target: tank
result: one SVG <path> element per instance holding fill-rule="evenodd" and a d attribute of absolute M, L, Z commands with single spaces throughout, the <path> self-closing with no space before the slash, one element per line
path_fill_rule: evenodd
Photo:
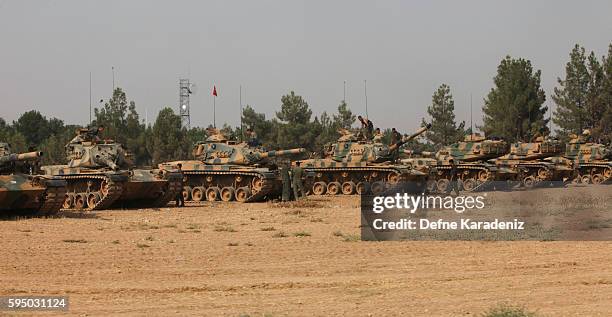
<path fill-rule="evenodd" d="M 122 145 L 110 140 L 103 141 L 91 135 L 87 129 L 80 129 L 77 135 L 70 143 L 66 145 L 67 165 L 42 166 L 45 175 L 62 177 L 67 183 L 67 191 L 63 204 L 63 209 L 90 210 L 99 210 L 114 207 L 163 207 L 178 194 L 180 194 L 182 177 L 179 171 L 148 169 L 134 169 L 129 154 Z"/>
<path fill-rule="evenodd" d="M 516 171 L 505 168 L 501 168 L 487 161 L 507 154 L 509 149 L 507 142 L 497 139 L 488 139 L 478 134 L 465 135 L 464 141 L 457 142 L 443 148 L 436 152 L 422 152 L 423 159 L 429 158 L 428 164 L 433 164 L 435 161 L 436 173 L 429 185 L 431 190 L 445 193 L 450 182 L 451 159 L 455 162 L 457 169 L 457 175 L 463 186 L 463 190 L 468 191 L 472 191 L 486 189 L 494 180 L 505 181 L 515 178 Z"/>
<path fill-rule="evenodd" d="M 38 165 L 39 159 L 43 154 L 42 152 L 12 153 L 8 143 L 0 142 L 0 210 L 14 214 L 51 215 L 56 214 L 60 209 L 63 202 L 66 189 L 66 182 L 60 178 L 38 175 Z"/>
<path fill-rule="evenodd" d="M 563 157 L 573 162 L 576 173 L 572 181 L 579 183 L 591 183 L 598 184 L 608 182 L 612 179 L 612 151 L 604 145 L 599 143 L 589 142 L 590 136 L 590 130 L 585 130 L 581 136 L 572 135 L 570 140 L 566 147 Z"/>
<path fill-rule="evenodd" d="M 400 149 L 402 145 L 420 135 L 429 129 L 431 125 L 420 128 L 417 132 L 390 145 L 383 144 L 378 140 L 369 141 L 359 138 L 349 130 L 343 129 L 339 131 L 341 135 L 337 142 L 327 146 L 323 158 L 316 158 L 299 161 L 302 168 L 315 176 L 310 185 L 308 183 L 309 193 L 314 195 L 363 194 L 370 191 L 374 194 L 380 194 L 388 188 L 402 182 L 411 186 L 408 191 L 417 192 L 424 192 L 430 170 L 425 166 L 420 170 L 409 164 L 402 164 L 398 162 Z"/>
<path fill-rule="evenodd" d="M 208 138 L 195 144 L 192 153 L 195 160 L 186 160 L 167 162 L 159 164 L 160 170 L 171 170 L 178 169 L 182 172 L 184 185 L 183 194 L 186 201 L 226 201 L 251 202 L 269 199 L 278 196 L 282 188 L 282 183 L 279 171 L 269 159 L 275 157 L 304 153 L 306 150 L 302 148 L 274 151 L 266 151 L 259 147 L 251 147 L 247 143 L 228 140 L 218 129 L 208 129 Z"/>
<path fill-rule="evenodd" d="M 501 170 L 511 169 L 516 176 L 515 180 L 519 181 L 522 185 L 528 188 L 543 184 L 548 184 L 552 181 L 556 181 L 568 179 L 573 172 L 571 165 L 568 166 L 567 162 L 552 159 L 544 161 L 545 159 L 552 158 L 563 153 L 565 146 L 557 140 L 538 136 L 531 142 L 517 142 L 510 145 L 509 153 L 493 160 L 500 171 Z"/>

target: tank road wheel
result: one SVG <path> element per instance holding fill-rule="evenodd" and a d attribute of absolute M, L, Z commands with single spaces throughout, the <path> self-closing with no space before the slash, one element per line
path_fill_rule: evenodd
<path fill-rule="evenodd" d="M 325 182 L 319 181 L 321 182 L 315 182 L 312 188 L 312 191 L 314 195 L 324 195 L 327 189 L 327 185 Z"/>
<path fill-rule="evenodd" d="M 182 194 L 185 201 L 188 201 L 192 199 L 192 187 L 188 186 L 184 186 L 183 189 Z"/>
<path fill-rule="evenodd" d="M 251 196 L 251 192 L 249 188 L 247 187 L 241 187 L 237 189 L 235 193 L 235 197 L 238 202 L 246 202 L 247 199 Z"/>
<path fill-rule="evenodd" d="M 549 178 L 549 176 L 550 172 L 546 169 L 544 168 L 540 168 L 538 171 L 538 178 L 541 180 L 545 180 Z"/>
<path fill-rule="evenodd" d="M 205 188 L 201 186 L 197 186 L 199 187 L 194 187 L 191 191 L 191 192 L 190 196 L 192 200 L 198 202 L 203 200 L 206 192 Z"/>
<path fill-rule="evenodd" d="M 578 174 L 579 175 L 577 175 L 573 178 L 571 180 L 571 184 L 579 184 L 581 182 L 582 176 Z"/>
<path fill-rule="evenodd" d="M 436 190 L 436 181 L 432 179 L 428 179 L 427 182 L 426 187 L 428 192 L 432 192 Z"/>
<path fill-rule="evenodd" d="M 233 187 L 225 187 L 221 189 L 221 195 L 220 193 L 221 199 L 222 201 L 227 202 L 231 201 L 234 199 L 234 195 L 235 191 Z"/>
<path fill-rule="evenodd" d="M 87 195 L 87 205 L 91 208 L 95 207 L 101 199 L 101 197 L 100 193 L 96 192 L 92 192 Z"/>
<path fill-rule="evenodd" d="M 355 190 L 357 194 L 361 195 L 366 194 L 369 190 L 370 185 L 369 184 L 368 182 L 358 182 L 355 187 Z"/>
<path fill-rule="evenodd" d="M 341 186 L 339 182 L 330 182 L 327 186 L 327 191 L 328 195 L 335 195 L 339 194 L 341 190 Z"/>
<path fill-rule="evenodd" d="M 471 178 L 470 178 L 463 181 L 463 189 L 466 191 L 472 191 L 476 188 L 477 184 L 477 182 L 475 179 Z"/>
<path fill-rule="evenodd" d="M 443 193 L 445 193 L 447 190 L 450 183 L 451 182 L 447 179 L 439 179 L 437 183 L 437 188 L 438 192 Z"/>
<path fill-rule="evenodd" d="M 259 177 L 257 177 L 252 180 L 252 188 L 253 192 L 259 192 L 263 187 L 263 179 Z"/>
<path fill-rule="evenodd" d="M 580 183 L 586 184 L 590 184 L 591 182 L 591 176 L 589 175 L 583 175 L 580 180 L 582 182 Z"/>
<path fill-rule="evenodd" d="M 604 176 L 601 174 L 596 174 L 592 175 L 592 183 L 597 185 L 602 183 L 604 180 Z"/>
<path fill-rule="evenodd" d="M 606 180 L 611 178 L 612 176 L 612 168 L 608 167 L 609 168 L 605 168 L 603 175 Z"/>
<path fill-rule="evenodd" d="M 71 193 L 67 193 L 65 196 L 64 201 L 62 207 L 64 209 L 69 209 L 74 207 L 75 198 L 75 194 Z"/>
<path fill-rule="evenodd" d="M 532 188 L 534 187 L 536 183 L 536 179 L 532 176 L 528 176 L 523 179 L 523 185 L 527 188 Z"/>
<path fill-rule="evenodd" d="M 377 181 L 373 183 L 372 182 L 371 190 L 374 195 L 377 195 L 382 193 L 385 189 L 385 183 L 381 181 Z"/>
<path fill-rule="evenodd" d="M 342 193 L 345 195 L 352 195 L 355 191 L 355 186 L 354 182 L 350 181 L 346 182 L 345 181 L 342 185 Z"/>
<path fill-rule="evenodd" d="M 480 170 L 478 174 L 478 180 L 481 182 L 485 182 L 489 179 L 490 175 L 489 171 L 487 170 Z"/>
<path fill-rule="evenodd" d="M 388 174 L 387 181 L 388 183 L 394 185 L 398 183 L 400 179 L 400 174 L 396 172 L 395 172 Z"/>
<path fill-rule="evenodd" d="M 74 206 L 75 208 L 80 210 L 86 208 L 87 208 L 87 201 L 84 193 L 80 193 L 75 195 Z"/>
<path fill-rule="evenodd" d="M 214 186 L 215 187 L 209 187 L 206 191 L 206 195 L 207 201 L 216 201 L 218 200 L 220 195 L 220 191 L 218 187 Z"/>

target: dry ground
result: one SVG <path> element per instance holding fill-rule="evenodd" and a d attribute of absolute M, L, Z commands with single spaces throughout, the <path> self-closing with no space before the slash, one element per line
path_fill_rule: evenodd
<path fill-rule="evenodd" d="M 359 201 L 357 197 L 321 197 L 290 206 L 267 203 L 246 204 L 220 203 L 180 209 L 105 211 L 80 217 L 72 215 L 51 219 L 0 220 L 1 249 L 0 266 L 0 295 L 53 294 L 70 296 L 71 315 L 170 315 L 240 316 L 381 315 L 475 316 L 500 303 L 523 306 L 544 316 L 609 316 L 612 312 L 612 242 L 359 242 Z M 542 193 L 553 194 L 569 189 L 544 189 Z"/>

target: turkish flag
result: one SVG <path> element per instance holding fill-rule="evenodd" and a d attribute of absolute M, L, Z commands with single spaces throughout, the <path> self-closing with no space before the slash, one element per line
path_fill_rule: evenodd
<path fill-rule="evenodd" d="M 212 95 L 216 97 L 217 95 L 217 93 L 216 86 L 213 86 L 213 88 Z"/>

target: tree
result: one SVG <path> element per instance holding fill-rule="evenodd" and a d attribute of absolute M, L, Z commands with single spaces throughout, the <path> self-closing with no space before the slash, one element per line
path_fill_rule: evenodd
<path fill-rule="evenodd" d="M 171 108 L 167 107 L 160 110 L 152 129 L 152 141 L 150 144 L 149 152 L 152 153 L 152 159 L 155 164 L 171 160 L 186 158 L 187 154 L 184 149 L 183 144 L 185 131 L 182 131 L 181 124 L 181 120 L 180 116 L 175 114 Z"/>
<path fill-rule="evenodd" d="M 443 145 L 445 146 L 456 142 L 462 138 L 464 133 L 465 133 L 464 128 L 465 123 L 463 121 L 458 127 L 455 121 L 454 105 L 454 101 L 448 85 L 442 84 L 434 93 L 432 97 L 432 103 L 427 109 L 432 127 L 426 132 L 425 137 L 431 142 L 436 145 Z M 427 124 L 426 123 L 425 119 L 422 119 L 423 125 Z"/>
<path fill-rule="evenodd" d="M 584 122 L 587 117 L 586 108 L 590 77 L 589 70 L 586 65 L 587 60 L 584 48 L 576 44 L 570 53 L 570 60 L 566 65 L 566 74 L 565 79 L 557 78 L 559 87 L 555 87 L 552 97 L 557 106 L 554 116 L 553 122 L 560 127 L 559 134 L 564 137 L 571 133 L 580 134 L 584 126 Z"/>
<path fill-rule="evenodd" d="M 317 119 L 314 123 L 310 121 L 312 113 L 307 102 L 300 96 L 291 91 L 290 94 L 282 96 L 281 101 L 281 110 L 276 113 L 277 118 L 281 122 L 273 120 L 277 132 L 276 140 L 277 146 L 284 149 L 304 147 L 311 151 L 316 151 L 315 138 L 321 131 L 321 126 Z"/>
<path fill-rule="evenodd" d="M 39 145 L 43 140 L 47 138 L 49 134 L 48 123 L 47 119 L 40 112 L 35 110 L 31 110 L 24 113 L 15 121 L 13 123 L 15 130 L 21 134 L 25 139 L 27 146 L 31 147 L 35 147 Z"/>
<path fill-rule="evenodd" d="M 600 99 L 603 107 L 603 114 L 598 126 L 599 130 L 594 132 L 599 135 L 603 142 L 612 142 L 612 42 L 609 47 L 607 56 L 603 60 L 602 64 L 603 72 L 603 80 Z"/>
<path fill-rule="evenodd" d="M 485 104 L 483 108 L 484 116 L 484 124 L 481 128 L 486 134 L 500 136 L 511 142 L 530 139 L 538 133 L 547 133 L 547 120 L 545 116 L 547 109 L 543 104 L 545 100 L 545 93 L 540 84 L 541 70 L 534 71 L 530 61 L 521 58 L 515 59 L 508 56 L 499 64 L 494 81 L 495 87 L 491 89 L 485 100 Z"/>
<path fill-rule="evenodd" d="M 242 119 L 243 125 L 245 129 L 252 129 L 256 133 L 258 138 L 262 143 L 265 147 L 276 148 L 275 139 L 274 126 L 272 122 L 266 119 L 265 114 L 261 113 L 257 113 L 252 106 L 248 105 L 243 108 Z"/>

